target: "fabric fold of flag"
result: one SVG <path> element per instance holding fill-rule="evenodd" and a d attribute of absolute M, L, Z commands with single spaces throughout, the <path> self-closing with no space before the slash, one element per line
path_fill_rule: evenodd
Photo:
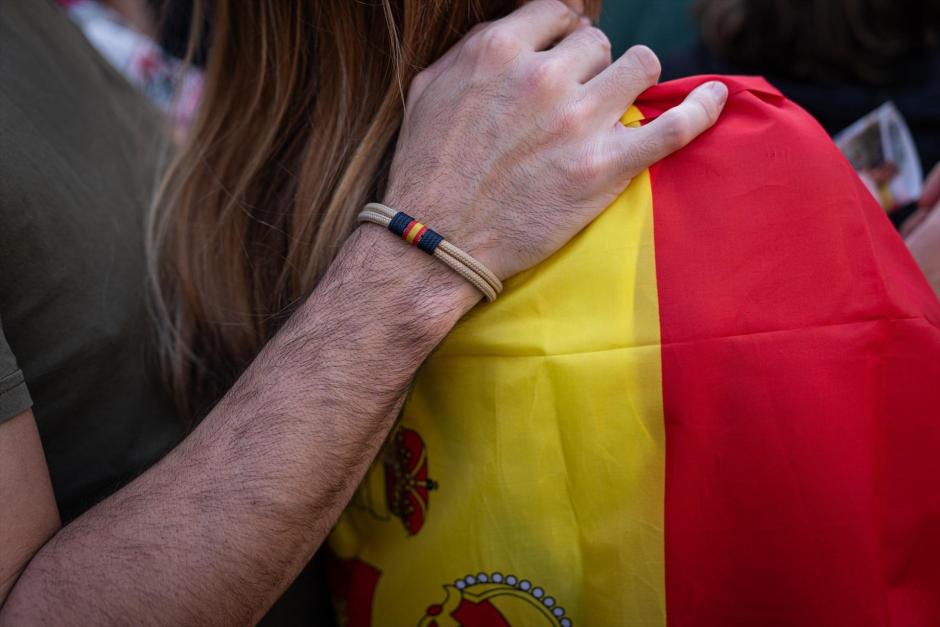
<path fill-rule="evenodd" d="M 543 264 L 509 281 L 500 300 L 473 310 L 423 366 L 394 433 L 330 538 L 335 562 L 332 585 L 340 620 L 348 625 L 505 625 L 832 626 L 926 627 L 940 624 L 940 305 L 887 219 L 822 129 L 804 112 L 760 78 L 720 77 L 729 87 L 729 102 L 718 124 L 688 147 L 638 176 L 616 202 L 568 245 Z M 654 86 L 623 117 L 626 125 L 644 124 L 678 103 L 698 84 L 716 77 L 696 77 Z"/>

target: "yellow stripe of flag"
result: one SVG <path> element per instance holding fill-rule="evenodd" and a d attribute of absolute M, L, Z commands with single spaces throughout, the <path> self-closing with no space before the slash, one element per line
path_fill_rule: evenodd
<path fill-rule="evenodd" d="M 603 626 L 661 627 L 665 626 L 664 523 L 665 431 L 663 417 L 659 309 L 654 250 L 652 193 L 649 173 L 644 171 L 595 222 L 544 264 L 509 280 L 499 301 L 473 310 L 453 331 L 423 367 L 403 411 L 401 426 L 421 437 L 428 476 L 435 484 L 420 511 L 424 524 L 412 536 L 399 519 L 417 514 L 389 508 L 386 468 L 378 462 L 332 535 L 332 547 L 340 558 L 356 558 L 380 573 L 377 582 L 368 602 L 375 625 L 417 625 L 433 605 L 437 625 L 456 625 L 450 613 L 456 605 L 484 602 L 495 607 L 512 626 L 565 625 L 559 617 L 546 620 L 544 596 L 576 627 Z M 505 582 L 509 574 L 542 596 L 523 594 Z M 643 116 L 633 107 L 623 123 L 636 123 Z"/>

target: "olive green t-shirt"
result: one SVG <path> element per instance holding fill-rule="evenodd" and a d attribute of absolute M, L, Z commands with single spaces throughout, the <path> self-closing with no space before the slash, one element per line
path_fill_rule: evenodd
<path fill-rule="evenodd" d="M 3 0 L 0 4 L 0 346 L 0 422 L 33 406 L 62 518 L 70 520 L 156 461 L 182 437 L 182 427 L 154 366 L 145 297 L 144 216 L 155 182 L 162 124 L 158 112 L 101 58 L 62 12 L 46 0 Z"/>
<path fill-rule="evenodd" d="M 163 128 L 158 112 L 99 56 L 69 19 L 47 0 L 0 0 L 0 423 L 33 406 L 63 520 L 71 520 L 154 463 L 183 437 L 183 429 L 154 366 L 145 297 L 144 218 L 156 181 Z M 261 623 L 265 625 L 333 624 L 321 572 L 315 563 L 304 571 Z"/>

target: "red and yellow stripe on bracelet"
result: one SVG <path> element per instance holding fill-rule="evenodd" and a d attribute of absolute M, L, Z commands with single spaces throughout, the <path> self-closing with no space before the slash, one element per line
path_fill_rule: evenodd
<path fill-rule="evenodd" d="M 413 220 L 406 226 L 403 237 L 405 241 L 412 245 L 417 246 L 423 236 L 427 231 L 427 227 L 416 220 Z"/>
<path fill-rule="evenodd" d="M 402 238 L 411 245 L 415 246 L 429 254 L 433 254 L 439 243 L 443 240 L 442 236 L 403 212 L 398 212 L 391 220 L 388 226 L 389 230 Z"/>

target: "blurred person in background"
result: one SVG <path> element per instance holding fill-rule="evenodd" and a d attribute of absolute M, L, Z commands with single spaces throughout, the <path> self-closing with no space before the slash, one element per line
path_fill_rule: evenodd
<path fill-rule="evenodd" d="M 700 40 L 683 51 L 664 56 L 663 76 L 668 78 L 705 73 L 761 74 L 815 117 L 833 135 L 888 101 L 893 102 L 910 128 L 921 163 L 927 172 L 940 161 L 940 0 L 700 0 L 692 5 L 700 30 Z M 928 211 L 911 204 L 890 212 L 891 219 L 900 229 L 926 274 L 935 274 L 935 236 L 928 232 L 914 236 L 915 231 L 937 221 L 924 221 Z M 931 204 L 926 190 L 924 203 Z"/>
<path fill-rule="evenodd" d="M 927 168 L 940 161 L 940 43 L 940 0 L 700 0 L 692 8 L 698 19 L 701 39 L 687 50 L 664 57 L 663 78 L 712 73 L 760 74 L 809 112 L 833 135 L 890 99 L 894 102 L 912 130 L 922 162 Z"/>
<path fill-rule="evenodd" d="M 148 351 L 144 217 L 160 173 L 165 121 L 50 0 L 2 0 L 0 9 L 0 520 L 0 625 L 63 624 L 248 624 L 265 617 L 275 624 L 313 624 L 328 620 L 322 613 L 322 587 L 307 565 L 389 432 L 408 385 L 426 356 L 479 297 L 472 288 L 441 265 L 373 228 L 354 229 L 351 209 L 373 193 L 420 208 L 464 242 L 483 241 L 488 263 L 509 275 L 545 259 L 597 215 L 634 175 L 707 129 L 716 120 L 727 92 L 719 84 L 695 92 L 660 122 L 629 130 L 615 120 L 635 97 L 656 81 L 657 59 L 648 49 L 638 48 L 611 64 L 607 42 L 583 15 L 580 1 L 536 0 L 521 8 L 513 1 L 389 2 L 244 3 L 258 8 L 259 18 L 225 22 L 242 45 L 227 49 L 208 88 L 211 101 L 185 160 L 204 174 L 206 149 L 225 184 L 203 200 L 271 236 L 254 253 L 284 242 L 285 232 L 262 227 L 282 218 L 280 201 L 303 190 L 312 208 L 334 207 L 306 224 L 322 236 L 317 255 L 300 246 L 293 259 L 308 277 L 290 303 L 291 318 L 258 311 L 227 310 L 226 280 L 243 281 L 239 242 L 226 279 L 194 273 L 205 255 L 218 256 L 212 212 L 190 214 L 194 268 L 179 268 L 185 290 L 197 279 L 252 340 L 282 329 L 250 367 L 259 346 L 250 341 L 237 355 L 236 369 L 211 372 L 182 404 L 203 420 L 191 430 L 180 421 Z M 554 136 L 518 111 L 539 112 L 547 119 L 570 119 L 573 97 L 608 98 L 610 124 L 592 123 L 590 133 Z M 553 63 L 603 78 L 573 94 L 570 83 L 526 88 Z M 404 107 L 400 87 L 428 65 L 411 90 L 420 104 Z M 479 143 L 481 128 L 494 141 L 472 161 L 463 147 Z M 360 90 L 362 80 L 397 78 L 380 91 Z M 554 181 L 556 195 L 525 193 L 544 179 Z M 439 203 L 440 194 L 456 190 L 467 202 Z M 371 175 L 394 159 L 399 169 L 385 178 Z M 255 193 L 251 219 L 238 199 Z M 235 77 L 245 90 L 220 99 Z M 509 165 L 520 151 L 528 157 L 526 170 Z M 190 210 L 200 203 L 198 190 L 182 199 Z M 282 259 L 259 257 L 261 273 Z M 507 49 L 519 54 L 507 73 Z M 251 169 L 275 174 L 262 182 Z"/>
<path fill-rule="evenodd" d="M 164 11 L 143 0 L 56 0 L 82 31 L 86 38 L 109 63 L 174 122 L 174 141 L 181 144 L 192 122 L 202 94 L 203 84 L 202 72 L 196 65 L 184 62 L 163 48 L 158 42 L 160 35 L 168 27 L 163 21 L 176 20 L 178 3 L 167 4 Z"/>
<path fill-rule="evenodd" d="M 939 163 L 928 177 L 924 187 L 924 193 L 919 203 L 919 210 L 911 219 L 910 231 L 906 235 L 905 239 L 913 256 L 923 270 L 935 293 L 940 299 L 940 165 Z"/>

